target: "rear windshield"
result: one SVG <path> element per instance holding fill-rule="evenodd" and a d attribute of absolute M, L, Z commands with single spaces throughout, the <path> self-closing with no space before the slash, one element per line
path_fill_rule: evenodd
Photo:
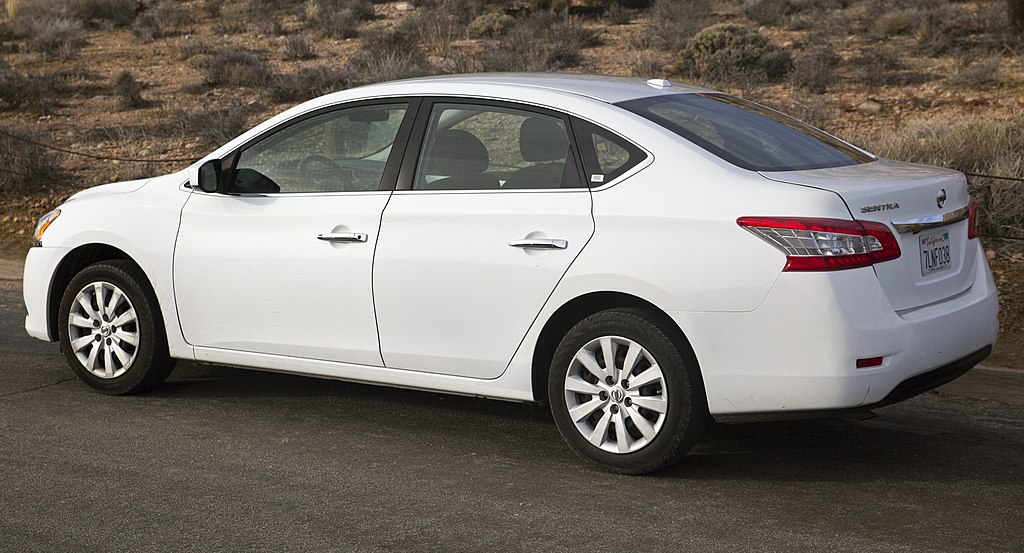
<path fill-rule="evenodd" d="M 790 117 L 751 102 L 723 94 L 680 94 L 632 100 L 616 104 L 664 127 L 729 162 L 745 169 L 756 171 L 791 171 L 837 167 L 871 162 L 874 158 L 819 130 Z"/>

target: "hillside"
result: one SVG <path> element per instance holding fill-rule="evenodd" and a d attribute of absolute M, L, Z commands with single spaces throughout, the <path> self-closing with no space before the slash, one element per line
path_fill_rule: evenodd
<path fill-rule="evenodd" d="M 0 29 L 0 257 L 22 257 L 35 219 L 75 190 L 102 183 L 170 172 L 187 166 L 185 161 L 150 163 L 94 159 L 39 147 L 6 135 L 100 157 L 153 160 L 198 158 L 260 120 L 310 97 L 362 84 L 428 74 L 485 71 L 567 71 L 668 78 L 703 84 L 777 108 L 887 157 L 947 166 L 971 173 L 1024 177 L 1024 38 L 1007 27 L 1004 0 L 951 2 L 944 0 L 620 0 L 500 2 L 485 0 L 420 0 L 404 2 L 336 0 L 8 0 Z M 1004 344 L 996 363 L 1023 365 L 1024 319 L 1024 232 L 1024 182 L 972 177 L 972 191 L 982 207 L 985 242 L 1002 293 Z"/>

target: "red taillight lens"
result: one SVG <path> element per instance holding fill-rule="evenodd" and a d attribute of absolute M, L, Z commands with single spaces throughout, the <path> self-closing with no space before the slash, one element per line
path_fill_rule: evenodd
<path fill-rule="evenodd" d="M 971 198 L 969 203 L 968 212 L 968 239 L 973 239 L 978 238 L 979 234 L 978 221 L 978 210 L 977 205 L 973 198 Z"/>
<path fill-rule="evenodd" d="M 886 225 L 877 222 L 816 218 L 741 217 L 736 221 L 739 225 L 782 251 L 788 257 L 784 271 L 827 271 L 848 269 L 867 266 L 900 257 L 900 248 L 895 237 Z"/>

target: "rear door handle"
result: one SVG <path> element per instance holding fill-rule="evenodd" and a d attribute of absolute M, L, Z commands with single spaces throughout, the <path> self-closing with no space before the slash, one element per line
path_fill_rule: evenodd
<path fill-rule="evenodd" d="M 548 239 L 532 238 L 528 239 L 514 240 L 509 242 L 509 246 L 521 248 L 542 249 L 566 249 L 568 245 L 567 240 L 561 239 Z"/>
<path fill-rule="evenodd" d="M 317 235 L 317 239 L 332 242 L 367 242 L 369 236 L 365 233 L 351 232 L 331 232 Z"/>

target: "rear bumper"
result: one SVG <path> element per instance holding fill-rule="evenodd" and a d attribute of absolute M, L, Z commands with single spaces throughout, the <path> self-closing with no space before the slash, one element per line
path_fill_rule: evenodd
<path fill-rule="evenodd" d="M 844 409 L 831 409 L 800 411 L 729 414 L 716 415 L 716 421 L 724 423 L 737 423 L 787 419 L 806 419 L 835 417 L 859 413 L 903 401 L 947 383 L 961 376 L 989 356 L 993 350 L 990 345 L 980 350 L 949 364 L 912 377 L 898 384 L 887 396 L 877 403 Z"/>
<path fill-rule="evenodd" d="M 750 418 L 760 419 L 802 417 L 819 411 L 860 410 L 905 399 L 944 382 L 935 375 L 957 377 L 986 356 L 998 334 L 996 289 L 983 254 L 976 257 L 975 281 L 965 292 L 936 304 L 897 313 L 890 304 L 871 268 L 825 273 L 782 273 L 762 305 L 753 311 L 741 313 L 709 313 L 675 312 L 670 314 L 687 335 L 700 363 L 711 413 L 719 420 Z M 881 366 L 856 369 L 856 359 L 883 357 Z"/>

